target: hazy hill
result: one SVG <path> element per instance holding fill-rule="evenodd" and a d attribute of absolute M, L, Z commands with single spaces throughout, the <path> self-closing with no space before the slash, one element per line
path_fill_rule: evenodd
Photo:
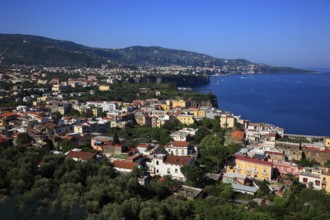
<path fill-rule="evenodd" d="M 137 46 L 120 49 L 111 49 L 93 48 L 67 41 L 56 40 L 38 36 L 13 34 L 0 34 L 0 62 L 3 64 L 20 64 L 33 65 L 56 66 L 96 67 L 98 67 L 102 64 L 107 64 L 111 66 L 128 65 L 151 66 L 167 66 L 171 65 L 188 66 L 196 66 L 221 67 L 225 66 L 229 69 L 240 66 L 244 68 L 252 64 L 256 66 L 256 71 L 265 73 L 272 72 L 301 72 L 301 70 L 283 67 L 275 67 L 266 65 L 256 64 L 243 59 L 221 59 L 198 53 L 181 50 L 170 49 L 159 47 L 147 47 Z"/>

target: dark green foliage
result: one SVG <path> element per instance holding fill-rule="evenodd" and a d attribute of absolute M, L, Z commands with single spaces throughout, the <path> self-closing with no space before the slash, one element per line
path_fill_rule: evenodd
<path fill-rule="evenodd" d="M 59 149 L 63 151 L 63 152 L 67 152 L 77 147 L 76 145 L 73 141 L 69 140 L 64 140 L 60 142 L 59 145 Z"/>
<path fill-rule="evenodd" d="M 204 174 L 204 171 L 200 168 L 196 166 L 189 165 L 181 167 L 181 171 L 182 173 L 186 178 L 189 181 L 194 185 L 198 185 L 196 184 L 200 181 Z"/>
<path fill-rule="evenodd" d="M 204 191 L 212 196 L 204 200 L 186 201 L 171 196 L 171 191 L 177 187 L 179 183 L 165 176 L 164 181 L 153 181 L 146 187 L 139 185 L 136 178 L 137 173 L 116 175 L 107 162 L 99 164 L 91 162 L 76 162 L 63 156 L 46 154 L 42 151 L 31 149 L 14 147 L 0 149 L 0 213 L 1 219 L 227 219 L 310 219 L 330 219 L 330 212 L 328 206 L 330 202 L 330 196 L 324 192 L 305 189 L 293 193 L 289 192 L 282 198 L 274 198 L 274 206 L 264 206 L 260 207 L 251 202 L 246 205 L 238 205 L 234 203 L 235 196 L 230 185 L 224 184 L 218 184 L 207 186 Z M 199 179 L 193 173 L 191 179 Z M 37 166 L 42 159 L 41 167 Z"/>
<path fill-rule="evenodd" d="M 19 134 L 18 135 L 16 140 L 16 144 L 19 145 L 23 145 L 30 144 L 32 142 L 33 138 L 31 137 L 26 133 L 21 133 Z"/>

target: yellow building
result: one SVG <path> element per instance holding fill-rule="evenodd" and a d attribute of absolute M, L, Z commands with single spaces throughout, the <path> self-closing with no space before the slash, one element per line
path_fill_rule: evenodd
<path fill-rule="evenodd" d="M 234 128 L 236 123 L 236 119 L 232 116 L 224 114 L 220 116 L 220 126 L 223 128 Z"/>
<path fill-rule="evenodd" d="M 192 115 L 179 115 L 178 117 L 177 115 L 177 119 L 181 122 L 180 123 L 189 125 L 194 124 L 195 120 L 194 122 L 194 116 Z"/>
<path fill-rule="evenodd" d="M 323 189 L 328 193 L 330 193 L 330 168 L 322 168 L 321 175 L 321 183 L 322 189 Z"/>
<path fill-rule="evenodd" d="M 100 85 L 99 88 L 100 91 L 109 91 L 110 90 L 110 86 L 108 85 Z"/>
<path fill-rule="evenodd" d="M 183 100 L 171 100 L 172 104 L 173 109 L 174 108 L 178 107 L 185 108 L 186 106 L 186 102 Z"/>
<path fill-rule="evenodd" d="M 197 110 L 193 112 L 195 118 L 205 118 L 206 116 L 206 112 L 204 110 L 198 109 Z"/>
<path fill-rule="evenodd" d="M 93 116 L 98 117 L 102 116 L 103 110 L 102 112 L 102 108 L 97 107 L 93 107 L 95 108 L 92 108 L 92 112 Z"/>
<path fill-rule="evenodd" d="M 329 137 L 325 137 L 324 140 L 324 145 L 326 148 L 330 148 L 330 138 Z"/>
<path fill-rule="evenodd" d="M 162 104 L 161 107 L 163 111 L 169 111 L 170 110 L 170 106 L 165 104 Z"/>
<path fill-rule="evenodd" d="M 253 178 L 260 180 L 271 180 L 272 174 L 273 169 L 272 168 L 273 165 L 272 162 L 258 160 L 253 158 L 249 158 L 244 156 L 238 155 L 236 155 L 235 164 L 227 166 L 226 168 L 226 172 L 238 173 L 241 174 L 247 175 L 248 177 Z"/>

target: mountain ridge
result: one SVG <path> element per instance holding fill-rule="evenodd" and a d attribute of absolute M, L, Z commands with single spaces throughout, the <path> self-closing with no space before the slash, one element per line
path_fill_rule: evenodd
<path fill-rule="evenodd" d="M 76 43 L 72 41 L 53 39 L 41 36 L 18 34 L 0 34 L 0 64 L 9 65 L 13 64 L 32 65 L 55 66 L 95 67 L 99 67 L 103 64 L 107 64 L 110 67 L 133 66 L 170 66 L 175 65 L 179 66 L 208 67 L 216 67 L 221 69 L 225 72 L 235 72 L 239 73 L 248 71 L 256 73 L 285 72 L 309 72 L 305 70 L 288 67 L 279 67 L 262 64 L 254 63 L 245 59 L 234 59 L 216 58 L 206 54 L 198 53 L 180 49 L 171 49 L 158 46 L 134 46 L 116 49 L 91 47 Z M 254 66 L 252 71 L 250 66 Z"/>

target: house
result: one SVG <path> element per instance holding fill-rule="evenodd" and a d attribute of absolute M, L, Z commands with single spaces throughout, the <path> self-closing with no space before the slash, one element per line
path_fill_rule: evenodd
<path fill-rule="evenodd" d="M 131 172 L 134 168 L 139 166 L 139 163 L 123 160 L 116 160 L 112 162 L 112 164 L 115 170 L 119 172 Z"/>
<path fill-rule="evenodd" d="M 109 145 L 107 146 L 113 145 L 113 137 L 105 136 L 96 136 L 92 138 L 91 139 L 91 147 L 96 150 L 98 151 L 102 151 L 104 146 Z M 119 141 L 122 145 L 124 140 L 123 138 L 119 138 Z"/>
<path fill-rule="evenodd" d="M 235 155 L 235 159 L 233 164 L 231 160 L 231 164 L 228 166 L 226 166 L 226 172 L 229 172 L 243 174 L 250 178 L 254 178 L 258 180 L 271 180 L 273 172 L 273 164 L 272 162 L 264 161 L 240 155 Z"/>
<path fill-rule="evenodd" d="M 69 158 L 71 158 L 76 161 L 85 161 L 89 160 L 96 159 L 96 153 L 86 152 L 80 151 L 76 151 L 72 150 L 70 151 L 65 155 Z"/>
<path fill-rule="evenodd" d="M 182 115 L 177 116 L 177 118 L 180 122 L 181 124 L 185 124 L 189 125 L 194 124 L 195 120 L 194 121 L 194 117 L 193 115 L 189 115 L 181 114 Z"/>
<path fill-rule="evenodd" d="M 290 162 L 281 161 L 273 160 L 273 169 L 275 169 L 281 174 L 291 174 L 295 176 L 298 176 L 299 174 L 299 168 L 297 164 Z"/>
<path fill-rule="evenodd" d="M 189 134 L 189 133 L 178 131 L 176 131 L 170 134 L 170 135 L 173 139 L 175 141 L 188 141 L 190 135 Z"/>
<path fill-rule="evenodd" d="M 330 148 L 330 137 L 325 137 L 323 140 L 324 147 L 328 149 Z"/>
<path fill-rule="evenodd" d="M 220 117 L 220 126 L 223 128 L 234 128 L 236 125 L 236 118 L 230 114 L 221 114 Z"/>
<path fill-rule="evenodd" d="M 321 169 L 317 168 L 304 168 L 302 172 L 299 175 L 299 182 L 305 184 L 306 187 L 313 187 L 313 189 L 320 190 L 322 189 L 321 180 Z"/>
<path fill-rule="evenodd" d="M 182 141 L 175 141 L 170 144 L 166 146 L 165 145 L 165 150 L 170 154 L 177 156 L 187 156 L 193 153 L 193 147 L 188 143 L 190 142 Z"/>
<path fill-rule="evenodd" d="M 257 192 L 257 188 L 249 186 L 238 184 L 233 183 L 232 185 L 233 191 L 238 192 L 245 194 L 248 194 L 253 195 Z"/>
<path fill-rule="evenodd" d="M 231 136 L 231 140 L 234 142 L 241 142 L 245 139 L 244 138 L 245 133 L 242 131 L 236 131 L 232 132 Z"/>
<path fill-rule="evenodd" d="M 225 183 L 234 184 L 232 183 L 244 185 L 244 182 L 247 177 L 248 176 L 244 174 L 236 173 L 227 172 L 223 174 L 223 183 Z"/>
<path fill-rule="evenodd" d="M 174 192 L 174 196 L 180 196 L 185 198 L 189 200 L 194 200 L 198 198 L 202 198 L 203 196 L 203 190 L 199 188 L 183 185 L 182 185 Z"/>
<path fill-rule="evenodd" d="M 324 166 L 321 170 L 321 183 L 322 189 L 323 189 L 328 193 L 330 193 L 330 168 L 326 168 Z"/>
<path fill-rule="evenodd" d="M 100 85 L 99 88 L 100 91 L 109 91 L 110 90 L 110 86 L 108 85 Z"/>
<path fill-rule="evenodd" d="M 141 143 L 137 146 L 137 150 L 138 150 L 140 154 L 147 156 L 151 156 L 156 150 L 158 147 L 153 145 L 149 143 Z"/>
<path fill-rule="evenodd" d="M 183 100 L 171 100 L 172 107 L 175 108 L 179 107 L 184 108 L 186 107 L 186 102 Z"/>
<path fill-rule="evenodd" d="M 180 156 L 161 154 L 156 154 L 151 163 L 147 163 L 149 170 L 152 175 L 158 175 L 163 176 L 168 175 L 172 176 L 173 179 L 185 180 L 184 176 L 181 172 L 181 167 L 182 167 L 186 165 L 191 165 L 194 163 L 194 159 L 188 156 Z"/>

